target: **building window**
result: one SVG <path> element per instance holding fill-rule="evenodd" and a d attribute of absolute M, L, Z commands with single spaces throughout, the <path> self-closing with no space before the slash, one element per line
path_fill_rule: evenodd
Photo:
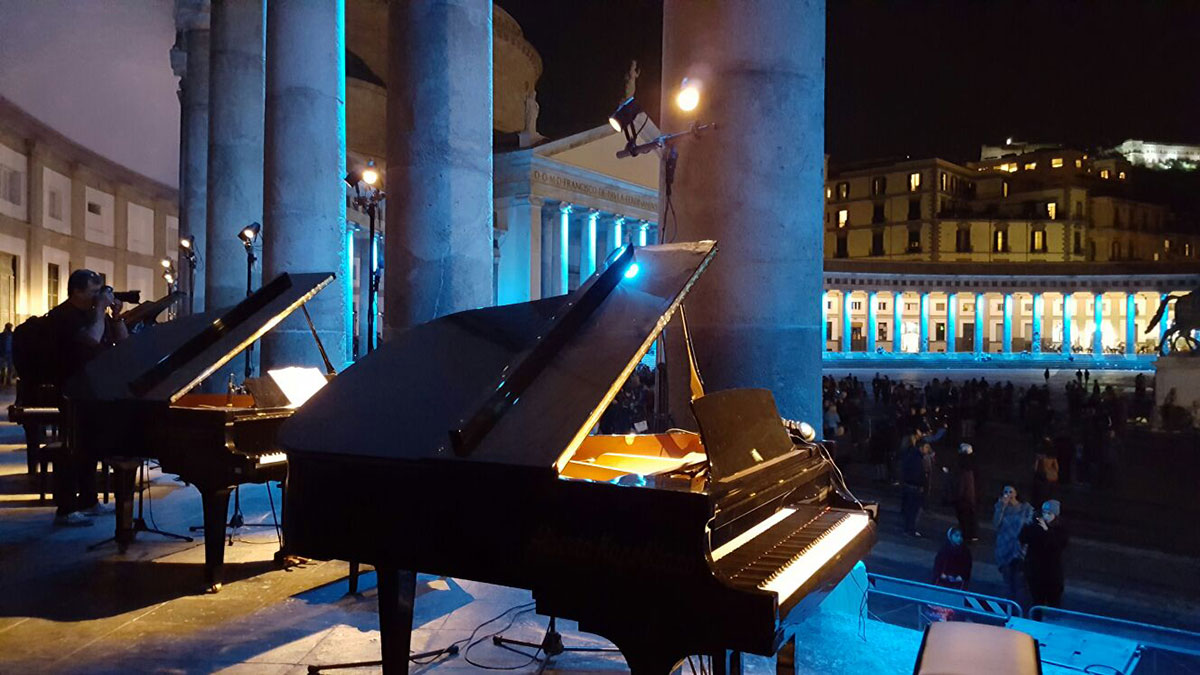
<path fill-rule="evenodd" d="M 1122 171 L 1118 173 L 1118 179 L 1121 180 L 1125 180 L 1126 178 L 1126 172 Z"/>
<path fill-rule="evenodd" d="M 1044 229 L 1038 228 L 1031 231 L 1030 248 L 1031 252 L 1038 253 L 1045 253 L 1047 244 L 1046 239 L 1046 233 Z"/>
<path fill-rule="evenodd" d="M 889 308 L 886 301 L 880 301 L 878 304 L 878 309 L 881 311 L 885 311 Z"/>
<path fill-rule="evenodd" d="M 52 308 L 58 305 L 60 301 L 59 295 L 60 287 L 60 268 L 58 264 L 54 263 L 47 263 L 47 297 L 48 307 Z"/>
<path fill-rule="evenodd" d="M 1051 168 L 1059 168 L 1063 167 L 1064 163 L 1063 158 L 1060 157 L 1056 158 L 1051 158 Z"/>
<path fill-rule="evenodd" d="M 1079 231 L 1075 231 L 1073 234 L 1073 245 L 1072 249 L 1074 254 L 1079 255 L 1083 254 L 1082 237 L 1082 233 Z"/>
<path fill-rule="evenodd" d="M 844 200 L 849 198 L 849 182 L 841 182 L 837 184 L 837 196 L 839 200 Z"/>
<path fill-rule="evenodd" d="M 1111 245 L 1110 252 L 1110 259 L 1115 260 L 1119 260 L 1121 257 L 1121 246 L 1119 241 L 1113 241 Z"/>
<path fill-rule="evenodd" d="M 1036 166 L 1037 166 L 1036 162 L 1029 162 L 1024 164 L 1024 170 L 1030 171 L 1036 170 Z"/>
<path fill-rule="evenodd" d="M 971 248 L 970 225 L 960 225 L 956 231 L 955 246 L 956 252 L 963 253 L 971 253 Z"/>
<path fill-rule="evenodd" d="M 832 189 L 828 187 L 826 187 L 825 194 L 826 200 L 828 200 L 832 198 Z"/>
<path fill-rule="evenodd" d="M 837 224 L 838 228 L 844 228 L 848 223 L 848 209 L 842 209 L 838 211 L 838 219 Z"/>
<path fill-rule="evenodd" d="M 848 258 L 848 252 L 847 237 L 845 233 L 842 233 L 837 236 L 836 245 L 835 258 Z"/>
<path fill-rule="evenodd" d="M 852 301 L 851 304 L 851 309 L 856 311 L 862 309 L 862 301 Z"/>
<path fill-rule="evenodd" d="M 95 202 L 87 202 L 87 212 L 97 215 L 102 215 L 102 210 L 101 205 Z"/>
<path fill-rule="evenodd" d="M 62 221 L 62 193 L 56 189 L 50 189 L 48 193 L 48 216 L 52 219 Z"/>
<path fill-rule="evenodd" d="M 1080 159 L 1075 159 L 1075 166 L 1078 170 L 1078 168 L 1082 168 L 1082 160 Z"/>
<path fill-rule="evenodd" d="M 885 255 L 884 246 L 884 232 L 881 230 L 876 230 L 872 232 L 872 239 L 871 256 L 880 256 Z"/>
<path fill-rule="evenodd" d="M 921 233 L 919 228 L 910 228 L 908 231 L 907 250 L 911 253 L 919 253 L 921 250 Z"/>
<path fill-rule="evenodd" d="M 886 177 L 882 176 L 872 178 L 872 195 L 882 195 L 886 194 L 886 186 L 887 182 Z"/>
<path fill-rule="evenodd" d="M 943 322 L 936 322 L 935 325 L 935 330 L 934 341 L 946 341 L 946 324 Z"/>
<path fill-rule="evenodd" d="M 1002 196 L 1006 199 L 1009 195 L 1009 185 L 1008 181 L 1002 181 Z"/>
<path fill-rule="evenodd" d="M 885 205 L 882 203 L 877 203 L 873 205 L 873 210 L 872 223 L 876 224 L 885 222 Z"/>
<path fill-rule="evenodd" d="M 826 321 L 826 336 L 832 336 L 833 332 L 833 321 Z"/>
<path fill-rule="evenodd" d="M 948 175 L 944 172 L 940 172 L 939 175 L 940 186 L 940 190 L 944 192 L 948 191 Z"/>
<path fill-rule="evenodd" d="M 992 251 L 998 253 L 1004 253 L 1009 252 L 1009 243 L 1007 229 L 1005 228 L 998 228 L 993 232 Z"/>
<path fill-rule="evenodd" d="M 1184 242 L 1182 249 L 1182 255 L 1185 257 L 1191 257 L 1192 253 L 1192 246 L 1190 242 Z"/>
<path fill-rule="evenodd" d="M 1163 244 L 1163 248 L 1164 252 L 1170 252 L 1171 248 L 1171 239 L 1164 239 Z"/>
<path fill-rule="evenodd" d="M 20 207 L 23 202 L 23 173 L 5 166 L 0 165 L 0 198 Z"/>
<path fill-rule="evenodd" d="M 909 174 L 908 180 L 910 192 L 916 192 L 920 190 L 921 184 L 921 174 L 918 172 L 914 172 Z"/>
<path fill-rule="evenodd" d="M 1110 175 L 1110 171 L 1107 169 L 1102 169 L 1100 172 L 1100 178 L 1105 179 L 1109 179 Z"/>
<path fill-rule="evenodd" d="M 1047 217 L 1051 220 L 1056 220 L 1057 210 L 1057 206 L 1056 202 L 1047 202 L 1045 205 L 1046 213 Z"/>
<path fill-rule="evenodd" d="M 909 199 L 907 220 L 919 220 L 921 217 L 921 201 L 919 198 Z"/>
<path fill-rule="evenodd" d="M 1077 201 L 1075 204 L 1075 219 L 1083 219 L 1083 205 L 1082 201 Z"/>

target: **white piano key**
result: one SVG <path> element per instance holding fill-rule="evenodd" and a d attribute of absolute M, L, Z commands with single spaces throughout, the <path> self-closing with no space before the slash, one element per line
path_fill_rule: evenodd
<path fill-rule="evenodd" d="M 803 552 L 789 561 L 770 578 L 759 585 L 760 589 L 775 592 L 780 603 L 784 602 L 798 589 L 844 548 L 850 544 L 869 524 L 869 516 L 864 513 L 849 513 L 814 542 Z"/>

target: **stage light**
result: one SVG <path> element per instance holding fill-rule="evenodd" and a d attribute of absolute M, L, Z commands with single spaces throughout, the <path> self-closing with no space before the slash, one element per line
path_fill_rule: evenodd
<path fill-rule="evenodd" d="M 621 103 L 609 118 L 609 122 L 613 129 L 618 132 L 624 132 L 628 140 L 634 136 L 632 127 L 635 119 L 642 111 L 640 106 L 632 96 Z"/>
<path fill-rule="evenodd" d="M 238 237 L 246 246 L 251 246 L 255 240 L 259 235 L 261 231 L 261 224 L 257 222 L 254 222 L 245 227 L 239 232 Z"/>
<path fill-rule="evenodd" d="M 164 258 L 159 262 L 163 268 L 170 268 L 172 265 L 172 260 L 168 258 Z"/>
<path fill-rule="evenodd" d="M 637 276 L 640 271 L 639 265 L 635 262 L 630 265 L 626 270 L 624 274 L 625 278 L 631 279 Z"/>
<path fill-rule="evenodd" d="M 179 240 L 179 245 L 182 249 L 191 250 L 194 246 L 194 235 L 187 235 Z"/>
<path fill-rule="evenodd" d="M 163 276 L 164 280 L 169 284 L 174 284 L 174 275 L 169 271 L 164 271 Z"/>
<path fill-rule="evenodd" d="M 362 179 L 367 185 L 371 186 L 375 185 L 379 177 L 378 171 L 375 169 L 373 160 L 368 160 L 368 166 L 361 173 Z"/>
<path fill-rule="evenodd" d="M 686 112 L 692 111 L 697 107 L 700 100 L 700 95 L 701 83 L 695 79 L 684 78 L 675 99 L 677 107 Z"/>

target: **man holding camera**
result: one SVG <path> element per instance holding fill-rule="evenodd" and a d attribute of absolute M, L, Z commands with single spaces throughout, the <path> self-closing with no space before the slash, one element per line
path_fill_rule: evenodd
<path fill-rule="evenodd" d="M 119 317 L 122 306 L 110 286 L 105 286 L 101 276 L 92 270 L 80 269 L 73 271 L 68 280 L 67 299 L 49 312 L 47 316 L 57 358 L 52 377 L 60 389 L 65 382 L 81 371 L 94 356 L 128 337 L 128 331 Z M 90 516 L 112 511 L 98 503 L 96 481 L 96 459 L 69 452 L 56 463 L 54 471 L 55 484 L 54 495 L 57 508 L 55 523 L 62 525 L 91 525 Z"/>

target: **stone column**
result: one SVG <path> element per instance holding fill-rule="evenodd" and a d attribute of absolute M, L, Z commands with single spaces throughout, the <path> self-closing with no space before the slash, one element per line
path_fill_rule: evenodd
<path fill-rule="evenodd" d="M 869 291 L 867 294 L 867 317 L 866 340 L 866 352 L 873 355 L 876 351 L 876 336 L 877 330 L 876 326 L 877 322 L 876 291 Z"/>
<path fill-rule="evenodd" d="M 1094 328 L 1092 344 L 1093 358 L 1103 358 L 1103 334 L 1102 329 L 1104 320 L 1103 313 L 1103 292 L 1093 293 L 1093 318 Z"/>
<path fill-rule="evenodd" d="M 649 222 L 647 221 L 641 220 L 636 222 L 637 232 L 637 236 L 638 246 L 644 246 L 648 245 Z"/>
<path fill-rule="evenodd" d="M 591 209 L 586 215 L 586 223 L 581 229 L 581 240 L 579 280 L 581 286 L 594 272 L 597 264 L 597 236 L 599 212 Z"/>
<path fill-rule="evenodd" d="M 892 351 L 897 354 L 902 352 L 902 345 L 903 305 L 904 301 L 902 292 L 896 291 L 893 294 L 893 319 L 892 334 L 893 344 Z"/>
<path fill-rule="evenodd" d="M 1041 353 L 1042 330 L 1044 306 L 1043 297 L 1039 291 L 1032 294 L 1031 341 L 1031 352 L 1036 355 Z"/>
<path fill-rule="evenodd" d="M 388 276 L 385 319 L 387 335 L 449 313 L 490 305 L 492 294 L 493 222 L 492 142 L 493 124 L 492 4 L 486 0 L 392 0 L 389 4 L 387 143 L 389 213 L 385 271 Z"/>
<path fill-rule="evenodd" d="M 542 253 L 542 212 L 544 201 L 540 196 L 522 195 L 512 199 L 508 206 L 507 231 L 500 245 L 500 263 L 498 283 L 498 305 L 529 301 L 541 296 L 541 268 L 540 261 Z"/>
<path fill-rule="evenodd" d="M 558 295 L 558 268 L 557 261 L 560 250 L 559 237 L 559 219 L 552 209 L 545 209 L 542 214 L 541 225 L 541 253 L 539 263 L 541 284 L 539 297 L 544 298 Z"/>
<path fill-rule="evenodd" d="M 571 204 L 561 203 L 559 209 L 559 221 L 556 242 L 555 273 L 557 280 L 555 295 L 565 294 L 569 292 L 570 244 L 570 216 L 574 209 Z"/>
<path fill-rule="evenodd" d="M 984 312 L 986 304 L 986 297 L 984 293 L 976 293 L 974 307 L 974 354 L 978 356 L 983 353 L 984 322 L 985 320 Z"/>
<path fill-rule="evenodd" d="M 1002 352 L 1006 354 L 1011 354 L 1012 350 L 1012 325 L 1013 303 L 1013 297 L 1012 293 L 1004 293 L 1002 301 Z"/>
<path fill-rule="evenodd" d="M 1062 303 L 1062 353 L 1069 356 L 1072 352 L 1072 337 L 1073 309 L 1072 294 L 1064 291 Z"/>
<path fill-rule="evenodd" d="M 681 141 L 673 193 L 680 229 L 676 241 L 719 239 L 723 250 L 689 296 L 689 318 L 702 371 L 713 391 L 741 385 L 771 388 L 783 416 L 811 421 L 821 419 L 821 356 L 818 303 L 823 282 L 823 206 L 825 3 L 821 0 L 744 4 L 669 0 L 664 3 L 662 100 L 663 132 L 683 131 L 695 120 L 719 123 L 720 132 Z M 675 87 L 688 76 L 704 78 L 706 86 L 700 106 L 686 114 L 674 106 Z M 674 367 L 672 390 L 686 395 L 686 367 Z M 677 423 L 688 418 L 687 412 L 672 404 Z"/>
<path fill-rule="evenodd" d="M 49 310 L 45 276 L 46 265 L 43 254 L 47 233 L 45 226 L 44 197 L 44 161 L 42 144 L 29 139 L 26 146 L 28 161 L 28 215 L 30 224 L 25 267 L 25 278 L 18 280 L 18 288 L 25 288 L 23 304 L 18 294 L 17 320 L 22 321 L 29 316 L 43 313 Z M 70 218 L 69 212 L 65 217 Z"/>
<path fill-rule="evenodd" d="M 351 233 L 346 227 L 345 174 L 345 66 L 344 7 L 341 2 L 270 2 L 267 15 L 265 163 L 262 277 L 270 280 L 283 272 L 336 272 L 337 279 L 306 304 L 331 361 L 338 369 L 348 363 L 352 336 L 352 273 L 348 252 Z M 262 341 L 262 371 L 279 366 L 322 363 L 304 317 L 298 312 L 266 334 Z"/>
<path fill-rule="evenodd" d="M 841 349 L 842 353 L 850 353 L 852 349 L 851 339 L 852 329 L 850 309 L 851 309 L 851 292 L 847 290 L 842 290 L 841 316 Z"/>
<path fill-rule="evenodd" d="M 1137 330 L 1136 329 L 1136 293 L 1126 292 L 1126 299 L 1125 326 L 1125 355 L 1136 355 Z"/>
<path fill-rule="evenodd" d="M 207 236 L 205 294 L 209 306 L 216 308 L 235 305 L 246 296 L 247 258 L 244 247 L 237 235 L 246 225 L 263 220 L 264 98 L 264 29 L 265 9 L 263 0 L 212 0 L 207 189 Z M 253 288 L 261 286 L 261 265 L 255 265 Z"/>
<path fill-rule="evenodd" d="M 188 275 L 183 275 L 183 289 L 192 295 L 190 304 L 194 312 L 203 312 L 206 305 L 205 293 L 207 256 L 207 165 L 209 125 L 209 100 L 210 34 L 208 28 L 192 28 L 185 33 L 184 40 L 186 48 L 186 70 L 181 82 L 182 169 L 179 212 L 181 237 L 194 236 L 194 250 L 199 258 L 194 277 L 194 288 L 186 288 Z"/>
<path fill-rule="evenodd" d="M 624 229 L 626 218 L 623 216 L 618 215 L 613 217 L 611 232 L 612 239 L 608 251 L 610 252 L 624 245 L 625 234 Z"/>
<path fill-rule="evenodd" d="M 957 301 L 956 294 L 952 292 L 947 292 L 947 314 L 946 337 L 946 353 L 951 354 L 956 353 L 957 323 Z"/>
<path fill-rule="evenodd" d="M 922 291 L 919 295 L 919 342 L 918 349 L 919 353 L 927 353 L 929 350 L 929 305 L 928 300 L 929 296 L 928 292 Z"/>

